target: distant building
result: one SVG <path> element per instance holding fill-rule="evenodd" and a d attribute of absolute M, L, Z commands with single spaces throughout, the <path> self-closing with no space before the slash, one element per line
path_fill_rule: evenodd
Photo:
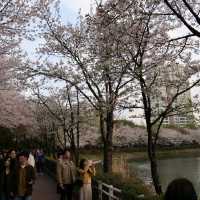
<path fill-rule="evenodd" d="M 177 92 L 177 91 L 181 91 L 188 87 L 189 83 L 189 81 L 184 81 L 186 80 L 186 76 L 184 70 L 185 69 L 183 65 L 174 64 L 175 65 L 171 66 L 168 65 L 159 69 L 157 73 L 158 73 L 157 82 L 157 87 L 152 89 L 153 90 L 155 95 L 152 98 L 155 117 L 161 113 L 163 109 L 166 109 L 166 107 L 170 102 L 174 96 Z M 192 103 L 190 90 L 188 90 L 188 91 L 177 97 L 173 104 L 172 103 L 173 112 L 170 112 L 168 116 L 164 121 L 163 124 L 166 125 L 170 125 L 185 126 L 194 122 Z"/>

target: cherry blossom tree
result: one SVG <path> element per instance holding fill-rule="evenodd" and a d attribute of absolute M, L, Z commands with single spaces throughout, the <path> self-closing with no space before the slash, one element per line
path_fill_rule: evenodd
<path fill-rule="evenodd" d="M 79 128 L 81 122 L 80 115 L 80 111 L 79 92 L 75 90 L 67 85 L 63 89 L 49 87 L 45 87 L 46 94 L 45 96 L 42 86 L 35 85 L 32 87 L 33 99 L 32 99 L 46 115 L 40 115 L 40 113 L 36 112 L 37 121 L 45 132 L 49 135 L 49 132 L 53 131 L 56 139 L 60 145 L 63 149 L 67 148 L 69 144 L 75 160 L 78 165 L 79 159 L 79 154 L 80 132 Z"/>
<path fill-rule="evenodd" d="M 26 101 L 22 95 L 18 94 L 15 90 L 3 91 L 1 89 L 0 94 L 0 107 L 1 105 L 0 111 L 1 115 L 0 120 L 0 125 L 4 127 L 12 128 L 17 127 L 21 125 L 28 126 L 29 126 L 33 123 L 30 120 L 32 117 L 28 106 Z"/>
<path fill-rule="evenodd" d="M 43 8 L 44 6 L 47 10 L 54 1 L 52 0 L 38 0 L 34 1 L 24 0 L 5 0 L 0 2 L 0 54 L 7 54 L 21 42 L 23 38 L 31 36 L 30 35 L 30 28 L 28 31 L 27 27 L 31 25 L 33 26 L 34 22 L 38 19 L 40 12 Z"/>
<path fill-rule="evenodd" d="M 171 11 L 176 17 L 178 19 L 177 21 L 181 22 L 190 32 L 189 34 L 185 35 L 181 35 L 180 38 L 186 38 L 195 36 L 200 37 L 200 31 L 198 27 L 199 27 L 200 23 L 200 19 L 199 12 L 200 6 L 198 0 L 191 1 L 185 0 L 171 1 L 173 0 L 164 0 L 164 2 Z"/>
<path fill-rule="evenodd" d="M 124 20 L 129 26 L 124 26 L 123 30 L 127 40 L 125 47 L 125 54 L 128 59 L 127 62 L 130 62 L 130 75 L 135 78 L 133 83 L 136 90 L 132 91 L 132 97 L 128 96 L 130 101 L 125 101 L 125 107 L 127 107 L 131 104 L 130 108 L 133 109 L 139 108 L 143 109 L 144 113 L 143 117 L 145 118 L 148 137 L 148 149 L 147 149 L 150 162 L 152 178 L 155 190 L 158 194 L 162 194 L 162 188 L 159 179 L 157 168 L 156 148 L 160 130 L 164 120 L 168 117 L 180 114 L 181 112 L 183 114 L 192 112 L 191 104 L 184 95 L 192 88 L 199 84 L 200 80 L 199 78 L 190 84 L 189 83 L 190 78 L 196 73 L 196 62 L 192 62 L 191 56 L 191 52 L 193 49 L 192 41 L 188 40 L 188 38 L 182 38 L 179 40 L 174 40 L 170 38 L 170 31 L 177 29 L 177 24 L 171 23 L 168 12 L 162 3 L 158 1 L 154 2 L 150 1 L 134 1 L 134 8 L 130 7 L 127 11 L 130 15 L 119 14 L 115 16 L 123 16 Z M 122 6 L 113 8 L 119 11 Z M 121 19 L 117 18 L 120 24 Z M 137 21 L 133 20 L 136 16 Z"/>
<path fill-rule="evenodd" d="M 148 155 L 150 160 L 152 177 L 156 192 L 161 195 L 162 191 L 157 168 L 156 150 L 160 129 L 165 118 L 178 112 L 184 112 L 184 108 L 188 106 L 188 103 L 181 104 L 175 106 L 176 100 L 193 87 L 199 83 L 199 79 L 191 84 L 187 84 L 191 76 L 195 73 L 196 64 L 191 62 L 191 53 L 193 45 L 188 36 L 178 40 L 171 38 L 169 32 L 181 26 L 171 21 L 171 14 L 162 1 L 128 1 L 110 0 L 103 4 L 97 5 L 96 13 L 81 17 L 76 25 L 64 25 L 48 11 L 42 18 L 46 21 L 46 25 L 43 29 L 43 35 L 45 42 L 40 50 L 41 55 L 46 57 L 46 62 L 36 63 L 36 66 L 30 66 L 24 70 L 26 75 L 30 77 L 37 76 L 45 76 L 53 80 L 61 80 L 76 88 L 88 101 L 99 114 L 99 123 L 102 140 L 104 147 L 104 172 L 112 172 L 112 144 L 114 113 L 120 104 L 122 100 L 126 102 L 125 107 L 140 108 L 144 110 L 144 115 L 148 137 Z M 157 112 L 155 100 L 157 97 L 165 102 L 161 110 Z M 170 91 L 170 95 L 164 100 L 160 88 Z M 175 75 L 175 79 L 170 79 L 169 72 L 178 71 Z M 129 101 L 125 101 L 127 96 L 132 100 L 129 107 Z M 183 66 L 183 72 L 179 73 L 180 66 Z M 57 59 L 56 62 L 52 62 L 52 58 Z M 161 79 L 163 75 L 166 79 Z"/>
<path fill-rule="evenodd" d="M 0 126 L 1 126 L 9 128 L 15 128 L 21 125 L 26 126 L 30 126 L 32 122 L 31 123 L 32 116 L 31 118 L 31 113 L 28 105 L 24 97 L 20 94 L 19 90 L 20 89 L 15 87 L 14 83 L 16 83 L 15 79 L 15 75 L 13 69 L 16 65 L 20 64 L 19 62 L 14 59 L 12 59 L 7 56 L 2 56 L 0 63 L 0 102 L 1 106 L 0 111 Z"/>
<path fill-rule="evenodd" d="M 128 65 L 125 61 L 124 57 L 120 48 L 119 48 L 117 40 L 112 38 L 116 30 L 113 28 L 120 29 L 117 23 L 108 25 L 101 20 L 102 16 L 98 15 L 94 16 L 87 16 L 85 20 L 80 20 L 78 24 L 74 26 L 70 25 L 63 25 L 49 14 L 44 16 L 46 23 L 45 31 L 43 35 L 46 42 L 40 50 L 40 53 L 48 55 L 48 58 L 53 55 L 53 58 L 62 58 L 62 62 L 52 63 L 48 62 L 44 63 L 38 63 L 36 67 L 29 68 L 27 73 L 31 76 L 36 75 L 44 75 L 55 80 L 62 80 L 66 82 L 77 89 L 83 97 L 85 97 L 88 101 L 99 114 L 99 121 L 102 140 L 104 147 L 104 172 L 112 172 L 112 140 L 113 134 L 114 112 L 116 109 L 118 103 L 119 97 L 125 93 L 128 85 L 132 79 L 127 78 L 126 73 L 128 69 Z"/>
<path fill-rule="evenodd" d="M 148 155 L 150 160 L 152 177 L 156 192 L 161 195 L 162 189 L 159 179 L 157 168 L 156 150 L 160 129 L 165 119 L 174 115 L 192 113 L 191 102 L 184 95 L 192 88 L 199 84 L 199 79 L 189 84 L 189 80 L 196 72 L 196 63 L 191 60 L 191 53 L 193 49 L 193 43 L 187 37 L 176 40 L 170 37 L 170 31 L 178 29 L 179 25 L 170 21 L 169 13 L 164 4 L 159 1 L 154 2 L 150 1 L 134 1 L 134 5 L 132 1 L 107 1 L 104 5 L 99 5 L 95 17 L 87 16 L 90 26 L 94 21 L 98 28 L 98 34 L 93 29 L 92 33 L 95 33 L 91 40 L 95 47 L 95 54 L 100 49 L 104 49 L 98 54 L 100 58 L 106 56 L 113 59 L 104 60 L 110 61 L 109 65 L 113 68 L 113 64 L 116 60 L 119 66 L 127 66 L 129 70 L 124 72 L 127 81 L 131 80 L 133 90 L 129 88 L 125 87 L 126 90 L 125 97 L 128 93 L 129 101 L 131 98 L 132 109 L 140 108 L 144 110 L 144 117 L 146 121 L 146 128 L 148 136 Z M 159 111 L 157 101 L 161 102 L 161 107 Z M 112 52 L 117 52 L 120 51 L 114 58 Z M 126 101 L 125 108 L 130 104 Z M 110 42 L 105 42 L 107 38 Z M 109 75 L 113 72 L 108 71 Z M 93 42 L 98 40 L 98 43 Z M 112 28 L 111 32 L 109 27 Z M 95 22 L 96 17 L 98 18 Z M 119 63 L 119 58 L 121 59 Z"/>
<path fill-rule="evenodd" d="M 34 23 L 39 20 L 39 16 L 44 6 L 47 10 L 55 1 L 51 0 L 37 0 L 33 1 L 25 0 L 5 0 L 0 2 L 0 53 L 1 57 L 0 62 L 0 98 L 1 104 L 0 115 L 0 126 L 5 127 L 11 129 L 15 129 L 15 133 L 21 127 L 30 127 L 28 132 L 32 132 L 30 128 L 34 126 L 34 121 L 31 110 L 26 99 L 22 94 L 22 87 L 19 83 L 16 76 L 15 71 L 18 66 L 23 64 L 21 63 L 19 56 L 15 53 L 19 53 L 19 45 L 23 39 L 33 39 L 32 34 L 35 30 Z"/>

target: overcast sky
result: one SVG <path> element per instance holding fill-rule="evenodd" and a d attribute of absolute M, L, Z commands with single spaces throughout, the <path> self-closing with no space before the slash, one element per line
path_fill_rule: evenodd
<path fill-rule="evenodd" d="M 95 5 L 94 0 L 61 0 L 60 8 L 62 19 L 62 20 L 65 24 L 70 23 L 74 24 L 77 20 L 78 14 L 81 9 L 81 14 L 84 15 L 90 12 L 90 9 L 92 5 Z M 37 40 L 33 42 L 33 41 L 24 40 L 22 44 L 22 49 L 28 52 L 29 57 L 34 57 L 35 53 L 35 48 L 37 48 L 40 41 L 36 39 Z"/>
<path fill-rule="evenodd" d="M 73 1 L 69 0 L 61 0 L 62 7 L 65 11 L 66 8 L 66 15 L 70 18 L 68 19 L 72 19 L 70 15 L 73 14 L 75 17 L 80 8 L 83 13 L 87 13 L 90 9 L 90 7 L 93 2 L 92 0 L 71 0 Z"/>

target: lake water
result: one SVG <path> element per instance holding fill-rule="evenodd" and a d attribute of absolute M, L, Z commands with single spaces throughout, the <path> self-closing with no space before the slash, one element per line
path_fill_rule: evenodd
<path fill-rule="evenodd" d="M 176 178 L 184 177 L 192 181 L 197 192 L 200 193 L 200 157 L 195 157 L 193 158 L 178 158 L 159 160 L 158 163 L 158 169 L 160 177 L 160 180 L 164 190 L 165 190 L 167 186 L 170 182 Z M 134 170 L 135 173 L 148 184 L 150 184 L 151 180 L 150 165 L 148 161 L 140 161 L 136 162 L 131 162 L 128 164 L 131 174 L 131 170 Z"/>

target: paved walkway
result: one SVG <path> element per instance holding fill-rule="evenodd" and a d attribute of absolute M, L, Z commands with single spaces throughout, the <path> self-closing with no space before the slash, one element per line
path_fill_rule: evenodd
<path fill-rule="evenodd" d="M 41 176 L 37 176 L 37 178 L 36 182 L 34 186 L 33 196 L 33 200 L 59 200 L 59 197 L 56 192 L 56 184 L 52 179 L 45 175 Z"/>

